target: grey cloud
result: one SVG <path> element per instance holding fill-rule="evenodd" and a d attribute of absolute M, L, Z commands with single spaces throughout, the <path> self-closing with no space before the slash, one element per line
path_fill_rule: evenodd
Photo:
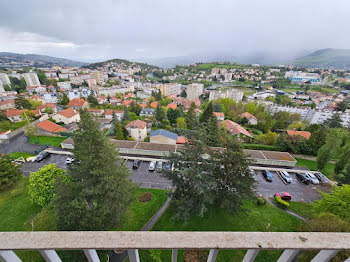
<path fill-rule="evenodd" d="M 144 57 L 155 58 L 188 55 L 196 53 L 217 53 L 242 54 L 272 52 L 295 54 L 303 51 L 330 47 L 335 48 L 350 48 L 349 43 L 350 37 L 347 33 L 350 23 L 348 15 L 350 2 L 346 0 L 296 0 L 292 1 L 280 0 L 219 0 L 215 1 L 203 0 L 122 0 L 118 1 L 108 0 L 93 1 L 73 0 L 50 1 L 44 0 L 14 0 L 0 2 L 0 31 L 7 32 L 5 37 L 0 38 L 1 51 L 12 51 L 17 48 L 24 52 L 35 52 L 83 60 L 97 60 L 115 57 L 130 58 Z M 26 33 L 34 39 L 30 41 L 22 38 Z"/>

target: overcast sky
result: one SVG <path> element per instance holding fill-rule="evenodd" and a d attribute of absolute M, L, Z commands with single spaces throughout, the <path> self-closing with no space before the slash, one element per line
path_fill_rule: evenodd
<path fill-rule="evenodd" d="M 189 55 L 200 53 L 213 53 L 246 54 L 252 52 L 273 52 L 294 53 L 325 48 L 350 48 L 350 15 L 350 0 L 344 0 L 194 0 L 62 0 L 0 0 L 0 52 L 33 53 L 50 55 L 84 61 L 98 61 L 110 58 L 156 58 Z"/>

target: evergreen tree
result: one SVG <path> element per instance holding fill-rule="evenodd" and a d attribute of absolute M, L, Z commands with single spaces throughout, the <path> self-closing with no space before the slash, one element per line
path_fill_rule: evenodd
<path fill-rule="evenodd" d="M 199 122 L 202 123 L 207 122 L 212 115 L 213 117 L 213 107 L 211 101 L 206 108 L 201 116 L 200 115 Z"/>
<path fill-rule="evenodd" d="M 10 186 L 14 184 L 20 178 L 22 174 L 19 166 L 12 163 L 10 158 L 6 157 L 1 157 L 0 155 L 0 190 L 1 190 Z"/>
<path fill-rule="evenodd" d="M 26 99 L 25 99 L 23 95 L 19 93 L 16 97 L 14 101 L 15 103 L 15 107 L 18 109 L 30 109 L 31 107 L 31 106 L 30 102 Z"/>
<path fill-rule="evenodd" d="M 61 105 L 67 105 L 69 103 L 69 99 L 66 93 L 62 92 L 61 95 L 60 99 L 58 103 Z"/>
<path fill-rule="evenodd" d="M 165 111 L 164 110 L 161 106 L 162 105 L 158 104 L 155 112 L 155 118 L 157 122 L 161 122 L 164 119 L 166 119 Z"/>
<path fill-rule="evenodd" d="M 175 124 L 177 119 L 178 118 L 180 117 L 180 113 L 179 110 L 170 108 L 167 111 L 167 117 L 171 124 Z"/>
<path fill-rule="evenodd" d="M 75 149 L 73 150 L 75 162 L 69 168 L 67 173 L 71 178 L 69 184 L 59 179 L 56 186 L 55 193 L 54 205 L 58 221 L 58 230 L 109 230 L 118 225 L 133 197 L 134 186 L 129 178 L 129 171 L 120 157 L 116 147 L 105 135 L 100 129 L 99 123 L 86 111 L 81 111 L 81 120 L 78 124 L 78 129 L 73 135 Z"/>
<path fill-rule="evenodd" d="M 115 135 L 116 131 L 115 130 L 115 126 L 117 120 L 118 122 L 115 111 L 113 109 L 112 113 L 112 117 L 111 126 L 108 130 L 106 134 L 108 136 L 110 136 Z"/>
<path fill-rule="evenodd" d="M 341 117 L 339 113 L 334 113 L 331 118 L 325 121 L 324 121 L 323 125 L 325 126 L 329 126 L 329 128 L 342 128 L 342 121 Z"/>
<path fill-rule="evenodd" d="M 123 140 L 125 139 L 122 126 L 121 125 L 119 121 L 117 120 L 115 124 L 115 139 L 119 140 Z"/>
<path fill-rule="evenodd" d="M 186 117 L 186 121 L 187 127 L 188 129 L 193 130 L 197 128 L 198 127 L 198 123 L 195 111 L 193 110 L 196 108 L 195 103 L 192 102 L 189 111 L 187 113 Z"/>
<path fill-rule="evenodd" d="M 141 111 L 141 108 L 139 104 L 138 104 L 133 101 L 130 105 L 130 112 L 132 112 L 136 114 L 138 117 Z"/>
<path fill-rule="evenodd" d="M 96 97 L 91 94 L 90 94 L 87 99 L 87 100 L 91 107 L 93 107 L 98 106 L 98 102 Z"/>
<path fill-rule="evenodd" d="M 219 131 L 217 118 L 213 115 L 208 120 L 208 121 L 203 124 L 203 127 L 201 131 L 201 139 L 206 145 L 211 146 L 219 146 Z"/>
<path fill-rule="evenodd" d="M 186 98 L 187 98 L 187 94 L 185 89 L 183 89 L 180 95 L 181 97 Z"/>

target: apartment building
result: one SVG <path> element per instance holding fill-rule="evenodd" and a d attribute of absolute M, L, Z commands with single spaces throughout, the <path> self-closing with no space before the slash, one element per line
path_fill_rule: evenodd
<path fill-rule="evenodd" d="M 199 99 L 199 96 L 203 94 L 204 90 L 204 85 L 199 83 L 193 83 L 187 86 L 187 99 L 188 99 L 193 102 L 197 99 Z"/>
<path fill-rule="evenodd" d="M 232 99 L 237 102 L 242 101 L 243 97 L 244 94 L 242 90 L 236 89 L 227 89 L 220 91 L 216 91 L 214 90 L 209 92 L 209 101 L 215 100 L 221 98 L 228 98 Z"/>
<path fill-rule="evenodd" d="M 23 74 L 22 75 L 22 76 L 24 79 L 28 87 L 29 86 L 37 86 L 41 85 L 41 84 L 38 77 L 36 73 L 25 73 Z"/>
<path fill-rule="evenodd" d="M 163 84 L 160 86 L 158 88 L 163 96 L 176 95 L 176 96 L 181 94 L 182 89 L 181 88 L 181 84 L 175 83 L 171 83 L 167 84 Z"/>
<path fill-rule="evenodd" d="M 320 79 L 320 75 L 316 73 L 308 73 L 300 71 L 287 71 L 285 74 L 285 78 L 287 78 L 291 80 L 293 82 L 304 82 L 319 83 L 321 78 Z"/>
<path fill-rule="evenodd" d="M 2 83 L 2 86 L 7 85 L 11 85 L 10 79 L 9 79 L 8 75 L 4 73 L 0 73 L 0 86 Z"/>

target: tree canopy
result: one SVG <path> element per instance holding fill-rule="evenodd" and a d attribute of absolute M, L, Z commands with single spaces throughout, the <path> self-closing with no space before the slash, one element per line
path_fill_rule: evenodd
<path fill-rule="evenodd" d="M 10 158 L 6 157 L 0 157 L 0 189 L 2 189 L 12 185 L 17 181 L 22 174 L 19 167 L 12 163 Z"/>

